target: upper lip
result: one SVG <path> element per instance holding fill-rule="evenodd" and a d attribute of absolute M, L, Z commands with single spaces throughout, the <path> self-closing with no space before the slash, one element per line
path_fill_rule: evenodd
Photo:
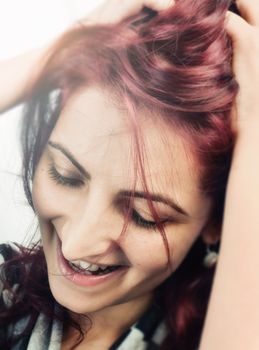
<path fill-rule="evenodd" d="M 79 259 L 81 258 L 70 260 L 66 259 L 64 255 L 63 255 L 62 248 L 62 242 L 59 236 L 56 231 L 56 233 L 61 253 L 65 259 L 66 260 L 71 262 L 72 263 L 76 261 L 80 260 L 91 265 L 96 265 L 102 267 L 100 268 L 115 266 L 128 266 L 127 264 L 119 263 L 106 263 L 108 264 L 103 263 L 99 263 L 84 259 Z"/>

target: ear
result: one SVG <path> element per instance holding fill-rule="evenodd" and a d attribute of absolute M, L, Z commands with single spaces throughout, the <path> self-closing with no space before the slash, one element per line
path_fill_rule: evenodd
<path fill-rule="evenodd" d="M 210 222 L 206 224 L 201 233 L 201 237 L 203 241 L 206 245 L 212 245 L 218 243 L 220 239 L 221 233 L 221 227 L 218 225 L 213 224 Z"/>

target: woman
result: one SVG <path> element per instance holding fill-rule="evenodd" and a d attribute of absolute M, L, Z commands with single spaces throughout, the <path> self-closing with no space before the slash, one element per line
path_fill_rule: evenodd
<path fill-rule="evenodd" d="M 42 240 L 30 250 L 20 247 L 21 252 L 3 245 L 2 254 L 6 261 L 2 268 L 1 348 L 24 348 L 149 349 L 153 348 L 170 349 L 258 349 L 257 328 L 259 317 L 254 303 L 259 292 L 258 278 L 252 282 L 251 276 L 258 258 L 254 248 L 257 242 L 256 203 L 251 203 L 252 195 L 259 192 L 254 162 L 258 140 L 256 127 L 258 72 L 258 1 L 239 1 L 240 16 L 228 13 L 227 22 L 225 18 L 230 1 L 195 0 L 181 0 L 156 16 L 154 12 L 139 12 L 143 2 L 128 2 L 127 16 L 121 11 L 122 22 L 79 26 L 64 34 L 44 57 L 38 52 L 24 59 L 25 74 L 31 63 L 44 62 L 35 74 L 29 89 L 25 87 L 24 72 L 16 81 L 17 91 L 1 98 L 2 110 L 20 100 L 28 100 L 24 116 L 23 138 L 24 164 L 23 175 L 26 194 L 38 217 Z M 205 251 L 211 244 L 219 243 L 220 238 L 222 245 L 205 325 L 204 321 L 214 273 L 215 254 Z M 231 67 L 231 43 L 224 27 L 234 40 L 234 69 L 240 88 L 235 113 L 233 108 L 238 89 Z M 237 274 L 236 267 L 244 253 L 238 249 L 241 242 L 247 246 L 252 258 L 244 260 Z M 248 326 L 242 320 L 247 314 L 252 323 Z M 254 46 L 254 52 L 247 51 L 248 43 Z M 244 238 L 244 224 L 250 236 Z M 78 340 L 78 329 L 83 336 Z M 249 295 L 249 301 L 243 299 Z"/>

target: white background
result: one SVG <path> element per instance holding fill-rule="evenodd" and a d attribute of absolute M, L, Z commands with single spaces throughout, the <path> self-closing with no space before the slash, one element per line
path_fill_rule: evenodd
<path fill-rule="evenodd" d="M 99 4 L 104 0 L 6 0 L 0 0 L 0 60 L 4 60 L 29 50 L 33 48 L 42 46 L 60 33 L 78 18 L 81 18 Z M 37 222 L 31 210 L 26 201 L 21 184 L 20 174 L 21 170 L 19 135 L 19 123 L 21 112 L 21 105 L 0 116 L 0 243 L 8 241 L 13 241 L 22 243 L 26 243 L 34 232 Z"/>

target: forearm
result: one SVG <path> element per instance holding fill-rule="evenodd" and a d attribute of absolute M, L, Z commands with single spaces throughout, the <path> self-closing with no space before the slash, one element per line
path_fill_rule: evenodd
<path fill-rule="evenodd" d="M 236 144 L 227 189 L 220 254 L 207 315 L 201 341 L 200 350 L 228 350 L 232 349 L 239 350 L 247 349 L 252 350 L 259 350 L 259 336 L 258 332 L 259 322 L 259 219 L 258 213 L 259 209 L 259 153 L 259 123 L 244 128 L 244 132 L 240 135 Z"/>
<path fill-rule="evenodd" d="M 0 62 L 0 113 L 14 106 L 23 101 L 33 85 L 46 61 L 48 54 L 48 46 L 42 48 L 34 50 L 22 55 L 18 56 L 7 61 Z"/>
<path fill-rule="evenodd" d="M 22 55 L 8 61 L 0 62 L 0 113 L 12 107 L 21 102 L 23 102 L 37 78 L 48 57 L 53 43 L 55 46 L 55 40 L 50 45 L 43 48 L 34 50 L 24 55 Z M 86 17 L 81 19 L 78 23 L 74 23 L 72 27 L 67 29 L 69 30 L 78 25 L 88 25 L 109 24 L 116 23 L 130 16 L 138 13 L 144 7 L 150 7 L 156 11 L 164 10 L 173 5 L 174 1 L 156 0 L 157 1 L 149 0 L 142 1 L 136 0 L 127 1 L 113 0 L 106 0 Z"/>

